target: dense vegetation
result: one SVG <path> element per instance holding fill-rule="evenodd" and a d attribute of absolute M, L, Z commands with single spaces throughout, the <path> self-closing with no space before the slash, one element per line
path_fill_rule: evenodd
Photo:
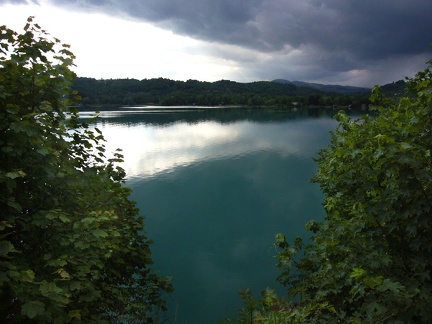
<path fill-rule="evenodd" d="M 325 84 L 314 83 L 298 81 L 290 81 L 283 79 L 276 79 L 271 82 L 276 82 L 295 85 L 299 87 L 304 87 L 311 88 L 322 91 L 322 92 L 342 94 L 359 93 L 369 93 L 371 89 L 369 88 L 358 87 L 337 85 Z"/>
<path fill-rule="evenodd" d="M 29 18 L 23 34 L 19 34 L 4 26 L 0 27 L 0 258 L 0 317 L 2 322 L 15 323 L 55 323 L 82 322 L 88 323 L 119 322 L 152 323 L 158 312 L 166 306 L 162 294 L 171 290 L 168 278 L 158 276 L 151 267 L 150 242 L 143 231 L 143 222 L 134 203 L 128 199 L 130 191 L 123 186 L 125 173 L 118 165 L 123 156 L 117 151 L 109 159 L 105 155 L 104 140 L 98 128 L 92 131 L 89 126 L 78 121 L 77 111 L 67 108 L 76 94 L 70 92 L 71 81 L 75 76 L 70 69 L 74 56 L 59 40 L 52 38 Z"/>
<path fill-rule="evenodd" d="M 359 106 L 369 103 L 369 91 L 347 93 L 325 92 L 308 87 L 303 87 L 288 83 L 262 81 L 249 83 L 241 83 L 225 80 L 214 82 L 203 82 L 195 80 L 181 81 L 175 81 L 163 78 L 138 80 L 130 79 L 98 80 L 91 78 L 77 78 L 73 86 L 81 95 L 83 105 L 164 105 L 168 106 L 181 105 L 215 106 L 222 105 L 265 106 L 313 105 L 320 106 Z"/>
<path fill-rule="evenodd" d="M 398 98 L 404 96 L 410 96 L 415 94 L 411 93 L 411 94 L 406 90 L 407 85 L 405 81 L 404 80 L 401 80 L 387 84 L 381 86 L 380 89 L 382 93 L 383 94 L 390 98 Z"/>
<path fill-rule="evenodd" d="M 317 159 L 319 166 L 314 181 L 318 183 L 325 195 L 324 205 L 326 216 L 323 222 L 310 221 L 305 227 L 313 233 L 310 243 L 297 238 L 290 244 L 283 234 L 277 234 L 275 244 L 278 250 L 278 259 L 281 272 L 279 279 L 288 289 L 290 301 L 281 300 L 270 290 L 263 291 L 263 300 L 254 301 L 249 291 L 241 294 L 248 306 L 241 310 L 240 322 L 273 323 L 432 323 L 432 309 L 429 304 L 432 299 L 432 154 L 432 60 L 428 68 L 407 81 L 408 96 L 395 101 L 383 97 L 377 87 L 371 98 L 375 105 L 376 115 L 372 117 L 366 115 L 354 121 L 341 111 L 337 116 L 339 127 L 333 134 L 330 146 L 321 151 Z"/>

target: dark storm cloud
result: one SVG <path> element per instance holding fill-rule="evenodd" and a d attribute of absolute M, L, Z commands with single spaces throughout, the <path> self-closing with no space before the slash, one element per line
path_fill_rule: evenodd
<path fill-rule="evenodd" d="M 288 45 L 296 48 L 302 44 L 313 44 L 328 50 L 345 50 L 366 58 L 378 57 L 396 52 L 403 53 L 414 53 L 425 48 L 431 40 L 428 33 L 432 28 L 432 0 L 364 0 L 360 1 L 330 0 L 325 1 L 315 0 L 304 1 L 282 0 L 119 0 L 55 0 L 60 4 L 70 4 L 74 2 L 79 6 L 93 8 L 103 8 L 114 11 L 120 10 L 136 18 L 157 23 L 163 26 L 170 27 L 176 32 L 205 40 L 245 45 L 257 49 L 273 51 Z"/>
<path fill-rule="evenodd" d="M 374 61 L 380 61 L 395 57 L 405 58 L 427 54 L 432 40 L 430 33 L 432 29 L 432 0 L 366 0 L 358 1 L 336 0 L 154 0 L 51 0 L 60 5 L 72 5 L 87 10 L 103 11 L 110 14 L 122 13 L 143 21 L 151 22 L 176 33 L 216 43 L 237 45 L 265 53 L 273 53 L 298 49 L 305 51 L 314 51 L 308 57 L 319 62 L 320 69 L 319 74 L 344 72 L 355 69 L 363 69 Z"/>

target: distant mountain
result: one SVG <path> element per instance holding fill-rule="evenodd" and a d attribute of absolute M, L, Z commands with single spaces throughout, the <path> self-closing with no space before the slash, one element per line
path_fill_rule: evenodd
<path fill-rule="evenodd" d="M 327 85 L 315 83 L 311 83 L 299 81 L 291 81 L 283 79 L 276 79 L 271 82 L 286 84 L 291 84 L 295 85 L 299 87 L 303 87 L 315 89 L 323 92 L 343 94 L 358 93 L 370 92 L 371 90 L 370 88 L 356 87 L 352 86 L 332 85 Z"/>

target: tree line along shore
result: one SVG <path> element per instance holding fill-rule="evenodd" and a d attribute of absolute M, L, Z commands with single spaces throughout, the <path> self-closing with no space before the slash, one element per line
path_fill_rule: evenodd
<path fill-rule="evenodd" d="M 289 81 L 283 82 L 277 80 L 273 81 L 260 81 L 248 83 L 242 83 L 226 80 L 222 80 L 214 82 L 204 82 L 195 80 L 177 81 L 164 78 L 145 79 L 141 80 L 131 79 L 100 79 L 79 77 L 74 81 L 73 88 L 81 95 L 81 106 L 138 105 L 179 106 L 185 105 L 193 106 L 301 106 L 360 107 L 368 105 L 371 89 L 342 86 L 330 86 L 302 83 L 307 86 L 301 86 Z M 402 94 L 405 87 L 405 81 L 399 81 L 394 83 L 382 86 L 383 92 L 392 96 Z"/>

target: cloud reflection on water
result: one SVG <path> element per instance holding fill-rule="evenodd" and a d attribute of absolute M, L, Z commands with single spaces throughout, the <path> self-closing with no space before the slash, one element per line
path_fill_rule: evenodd
<path fill-rule="evenodd" d="M 327 118 L 317 120 L 309 120 L 281 123 L 277 125 L 263 123 L 259 124 L 248 121 L 243 121 L 230 124 L 222 124 L 216 121 L 203 121 L 193 124 L 182 122 L 173 123 L 163 127 L 157 127 L 147 124 L 118 124 L 102 123 L 98 125 L 107 140 L 106 147 L 108 152 L 113 152 L 117 147 L 122 149 L 125 160 L 122 166 L 126 171 L 128 179 L 152 177 L 162 172 L 167 173 L 178 167 L 185 166 L 212 159 L 239 156 L 258 150 L 271 150 L 285 156 L 294 155 L 306 158 L 313 157 L 319 148 L 310 144 L 315 130 L 321 124 L 324 128 L 329 128 L 329 123 L 335 122 Z"/>

